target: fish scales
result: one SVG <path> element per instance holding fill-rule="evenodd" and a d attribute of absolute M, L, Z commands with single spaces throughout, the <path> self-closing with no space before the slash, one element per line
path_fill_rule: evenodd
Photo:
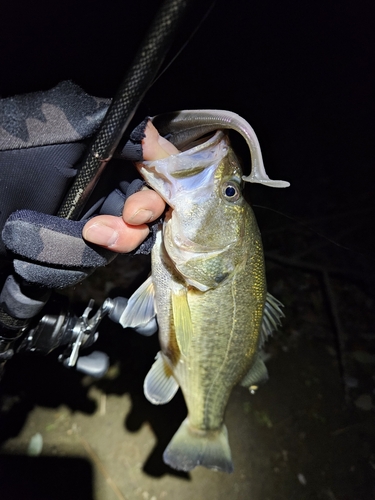
<path fill-rule="evenodd" d="M 264 286 L 262 255 L 260 252 L 259 257 L 258 270 L 254 272 L 254 259 L 248 258 L 243 273 L 236 275 L 218 289 L 202 292 L 188 291 L 188 301 L 191 313 L 194 333 L 188 355 L 184 362 L 177 365 L 175 375 L 183 392 L 188 408 L 190 425 L 194 428 L 203 430 L 208 429 L 212 430 L 220 429 L 223 423 L 224 412 L 231 391 L 234 385 L 239 382 L 249 369 L 258 344 L 258 332 L 263 310 L 264 297 L 260 296 L 256 305 L 250 293 L 244 299 L 244 278 L 248 284 L 255 279 L 259 281 L 259 287 Z M 189 374 L 194 373 L 194 378 Z M 219 334 L 225 331 L 225 335 Z"/>

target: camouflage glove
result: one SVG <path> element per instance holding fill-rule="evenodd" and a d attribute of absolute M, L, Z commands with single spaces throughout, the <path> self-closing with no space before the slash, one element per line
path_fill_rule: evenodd
<path fill-rule="evenodd" d="M 50 91 L 22 96 L 3 101 L 9 108 L 0 123 L 0 154 L 14 154 L 15 165 L 4 160 L 5 166 L 10 165 L 9 179 L 15 177 L 13 184 L 6 187 L 13 193 L 12 203 L 6 203 L 2 215 L 4 223 L 0 244 L 3 254 L 11 252 L 15 271 L 28 282 L 49 288 L 63 288 L 74 285 L 83 280 L 97 268 L 106 265 L 116 257 L 116 253 L 86 242 L 82 237 L 82 230 L 88 219 L 88 214 L 83 221 L 73 221 L 46 214 L 56 212 L 56 206 L 46 204 L 54 195 L 49 188 L 51 184 L 56 187 L 56 176 L 42 175 L 41 179 L 45 179 L 48 186 L 40 189 L 41 181 L 36 175 L 37 165 L 53 165 L 47 169 L 48 173 L 62 170 L 53 154 L 57 146 L 75 148 L 74 159 L 69 162 L 74 163 L 82 152 L 83 143 L 47 145 L 56 142 L 67 142 L 84 137 L 93 132 L 93 125 L 88 131 L 84 128 L 93 121 L 96 125 L 100 115 L 105 111 L 107 103 L 88 96 L 69 82 L 64 82 Z M 141 189 L 144 184 L 142 180 L 135 180 L 130 184 L 126 182 L 120 183 L 120 188 L 111 193 L 104 202 L 98 213 L 121 216 L 126 198 Z M 69 118 L 63 122 L 54 120 L 52 124 L 44 119 L 44 133 L 33 134 L 33 129 L 28 130 L 25 116 L 35 116 L 41 121 L 43 105 L 48 111 L 49 107 L 62 109 Z M 120 157 L 127 160 L 138 160 L 142 158 L 142 141 L 147 120 L 146 118 L 132 134 L 128 144 L 127 152 L 123 152 Z M 157 221 L 150 226 L 150 235 L 133 253 L 149 254 L 156 235 Z M 30 163 L 30 152 L 37 150 L 40 142 L 43 149 L 48 148 L 47 153 L 52 155 L 37 159 L 36 165 Z M 24 189 L 30 198 L 26 200 L 14 198 L 14 192 L 19 192 L 24 178 L 28 172 L 31 177 L 25 180 L 30 189 Z M 27 155 L 26 161 L 22 162 L 19 175 L 14 176 L 12 172 L 18 165 L 21 152 Z M 1 151 L 9 146 L 9 132 L 13 141 L 10 146 L 25 149 L 8 151 Z M 96 120 L 87 120 L 89 112 L 96 114 Z M 9 123 L 10 117 L 17 118 L 14 123 Z M 61 154 L 63 160 L 67 153 L 65 149 Z M 69 170 L 69 176 L 73 175 L 76 170 Z M 41 203 L 35 204 L 45 194 Z M 63 185 L 58 191 L 62 191 Z"/>
<path fill-rule="evenodd" d="M 82 237 L 82 230 L 87 220 L 73 221 L 29 210 L 20 210 L 10 215 L 5 224 L 2 235 L 6 248 L 14 254 L 14 267 L 17 274 L 27 281 L 48 288 L 63 288 L 79 283 L 99 267 L 105 266 L 115 258 L 117 254 L 111 251 L 86 242 Z M 136 180 L 131 183 L 124 183 L 121 187 L 126 193 L 118 189 L 113 192 L 105 201 L 100 211 L 112 215 L 120 216 L 126 198 L 141 189 L 144 181 Z M 153 244 L 156 225 L 151 231 L 150 236 L 134 253 L 149 253 Z"/>

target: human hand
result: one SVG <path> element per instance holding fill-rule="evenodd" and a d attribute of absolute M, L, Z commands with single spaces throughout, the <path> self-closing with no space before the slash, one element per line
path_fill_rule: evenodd
<path fill-rule="evenodd" d="M 87 241 L 109 249 L 115 252 L 125 253 L 133 250 L 138 247 L 149 234 L 149 228 L 147 224 L 159 218 L 165 209 L 165 203 L 161 197 L 154 191 L 148 189 L 144 189 L 132 195 L 126 200 L 123 211 L 122 217 L 118 217 L 109 215 L 102 215 L 95 217 L 86 223 L 82 232 L 83 238 Z M 151 122 L 148 122 L 145 131 L 145 137 L 142 141 L 143 156 L 144 160 L 153 160 L 165 158 L 171 155 L 178 153 L 177 149 L 165 139 L 161 137 Z"/>
<path fill-rule="evenodd" d="M 123 211 L 122 217 L 118 217 L 109 215 L 100 215 L 88 221 L 84 227 L 82 235 L 85 240 L 107 248 L 113 251 L 122 253 L 129 252 L 138 247 L 149 234 L 149 228 L 147 224 L 157 219 L 163 212 L 165 208 L 165 204 L 161 197 L 154 191 L 147 189 L 138 192 L 132 195 L 126 200 Z"/>

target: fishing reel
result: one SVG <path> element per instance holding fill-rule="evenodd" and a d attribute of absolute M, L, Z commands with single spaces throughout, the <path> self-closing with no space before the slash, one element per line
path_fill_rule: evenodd
<path fill-rule="evenodd" d="M 63 300 L 55 298 L 51 300 L 44 315 L 40 318 L 38 322 L 27 331 L 16 352 L 25 352 L 47 354 L 58 347 L 66 346 L 64 351 L 58 358 L 66 368 L 75 368 L 81 372 L 99 378 L 105 375 L 109 366 L 109 358 L 104 352 L 94 351 L 87 355 L 82 355 L 81 351 L 93 345 L 99 336 L 98 327 L 103 318 L 107 315 L 116 323 L 127 305 L 127 299 L 120 297 L 112 300 L 107 298 L 95 314 L 91 314 L 94 307 L 94 300 L 90 300 L 82 315 L 78 318 L 67 306 L 67 302 L 63 296 Z"/>
<path fill-rule="evenodd" d="M 57 359 L 67 368 L 74 368 L 83 373 L 98 378 L 103 377 L 109 368 L 109 358 L 106 353 L 99 351 L 93 351 L 86 355 L 81 352 L 92 346 L 97 340 L 99 336 L 98 328 L 105 315 L 114 322 L 118 323 L 128 304 L 128 299 L 123 297 L 107 298 L 94 314 L 94 300 L 90 300 L 82 315 L 78 316 L 70 309 L 68 298 L 60 294 L 47 292 L 40 296 L 40 289 L 23 284 L 19 284 L 12 274 L 6 280 L 0 295 L 0 375 L 5 362 L 18 353 L 28 353 L 46 355 L 59 348 L 66 347 Z M 148 324 L 136 329 L 138 333 L 148 336 L 154 333 L 157 328 L 155 319 Z"/>

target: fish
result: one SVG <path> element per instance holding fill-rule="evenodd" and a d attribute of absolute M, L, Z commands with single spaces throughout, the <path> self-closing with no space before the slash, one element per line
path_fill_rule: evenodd
<path fill-rule="evenodd" d="M 120 320 L 123 327 L 145 325 L 156 315 L 158 323 L 160 350 L 144 382 L 144 392 L 147 399 L 156 405 L 169 403 L 180 387 L 189 413 L 163 453 L 164 463 L 177 470 L 188 471 L 200 466 L 229 473 L 233 472 L 233 464 L 224 417 L 229 397 L 235 385 L 241 384 L 252 392 L 269 377 L 261 355 L 261 349 L 272 331 L 280 325 L 283 314 L 280 302 L 267 292 L 264 258 L 260 232 L 252 208 L 243 196 L 244 178 L 240 163 L 231 146 L 227 133 L 219 129 L 193 147 L 164 159 L 137 163 L 137 169 L 148 185 L 162 196 L 169 207 L 158 230 L 151 257 L 152 271 L 150 276 L 132 296 Z"/>

